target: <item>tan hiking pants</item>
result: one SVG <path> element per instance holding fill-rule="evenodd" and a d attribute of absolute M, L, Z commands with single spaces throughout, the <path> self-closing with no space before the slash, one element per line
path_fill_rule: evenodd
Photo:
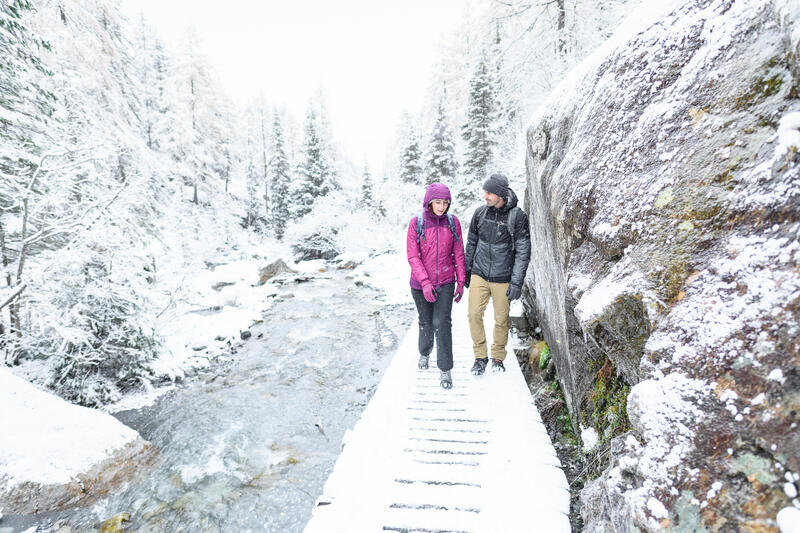
<path fill-rule="evenodd" d="M 506 356 L 506 346 L 508 338 L 510 303 L 506 294 L 510 283 L 495 283 L 489 282 L 477 275 L 473 274 L 470 280 L 468 306 L 468 313 L 471 336 L 472 336 L 474 354 L 476 358 L 487 358 L 486 337 L 483 321 L 484 313 L 490 299 L 492 300 L 495 318 L 495 323 L 493 331 L 493 342 L 491 346 L 491 357 L 495 359 L 504 360 Z"/>

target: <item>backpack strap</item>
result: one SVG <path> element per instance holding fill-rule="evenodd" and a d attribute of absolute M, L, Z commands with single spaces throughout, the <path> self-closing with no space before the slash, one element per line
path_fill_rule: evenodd
<path fill-rule="evenodd" d="M 519 208 L 515 207 L 509 211 L 507 222 L 507 227 L 511 237 L 512 241 L 512 251 L 515 251 L 515 223 L 517 215 Z"/>
<path fill-rule="evenodd" d="M 417 244 L 419 244 L 421 239 L 424 234 L 424 214 L 417 216 L 416 229 L 416 236 Z M 452 214 L 447 214 L 448 225 L 451 232 L 456 242 L 460 241 L 456 232 L 454 218 Z"/>
<path fill-rule="evenodd" d="M 451 232 L 454 238 L 455 242 L 458 242 L 459 240 L 458 236 L 456 232 L 454 219 L 453 215 L 449 214 L 447 214 L 448 224 Z"/>
<path fill-rule="evenodd" d="M 478 226 L 480 227 L 480 226 L 484 221 L 486 217 L 488 211 L 488 207 L 484 205 L 484 206 L 480 207 L 479 210 L 482 210 L 480 214 L 480 218 L 478 222 Z"/>

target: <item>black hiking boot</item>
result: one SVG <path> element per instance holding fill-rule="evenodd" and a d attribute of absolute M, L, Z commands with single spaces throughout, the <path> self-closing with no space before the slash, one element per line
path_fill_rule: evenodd
<path fill-rule="evenodd" d="M 452 379 L 450 371 L 440 371 L 440 384 L 443 389 L 452 389 Z"/>
<path fill-rule="evenodd" d="M 505 372 L 506 370 L 503 361 L 499 359 L 492 359 L 492 371 L 495 373 L 501 372 Z"/>
<path fill-rule="evenodd" d="M 476 358 L 473 366 L 471 370 L 472 374 L 477 376 L 482 375 L 485 371 L 488 360 L 487 358 Z"/>
<path fill-rule="evenodd" d="M 420 355 L 420 357 L 418 361 L 418 368 L 422 370 L 427 370 L 429 367 L 429 356 L 427 355 Z"/>

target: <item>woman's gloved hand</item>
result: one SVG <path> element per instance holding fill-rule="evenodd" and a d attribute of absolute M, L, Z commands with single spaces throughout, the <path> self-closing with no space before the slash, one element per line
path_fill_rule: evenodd
<path fill-rule="evenodd" d="M 425 300 L 431 303 L 436 302 L 437 298 L 437 294 L 434 288 L 430 282 L 428 282 L 423 285 L 423 292 Z"/>
<path fill-rule="evenodd" d="M 454 300 L 456 303 L 459 302 L 463 295 L 464 288 L 464 284 L 458 284 L 455 291 L 454 296 Z"/>

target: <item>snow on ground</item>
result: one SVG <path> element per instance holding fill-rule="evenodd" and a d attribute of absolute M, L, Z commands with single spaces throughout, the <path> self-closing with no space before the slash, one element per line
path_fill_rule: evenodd
<path fill-rule="evenodd" d="M 93 409 L 73 405 L 51 394 L 41 391 L 25 380 L 12 374 L 8 369 L 0 366 L 0 388 L 3 392 L 3 407 L 0 414 L 0 479 L 12 486 L 28 481 L 43 484 L 64 484 L 96 464 L 110 457 L 113 452 L 138 438 L 138 433 L 110 416 Z"/>
<path fill-rule="evenodd" d="M 468 329 L 465 300 L 453 309 L 453 336 L 455 359 L 452 390 L 441 390 L 435 362 L 428 371 L 417 370 L 417 326 L 414 322 L 393 359 L 376 392 L 353 430 L 344 435 L 345 446 L 318 500 L 305 532 L 358 531 L 425 531 L 522 532 L 534 529 L 556 533 L 570 531 L 568 486 L 557 457 L 513 354 L 506 359 L 507 372 L 476 377 L 468 373 L 472 362 L 471 338 Z M 485 317 L 485 328 L 491 333 L 493 316 L 490 308 Z"/>
<path fill-rule="evenodd" d="M 171 287 L 165 294 L 165 309 L 159 317 L 159 330 L 164 339 L 164 348 L 152 365 L 155 375 L 173 380 L 181 378 L 191 369 L 205 367 L 213 360 L 229 356 L 232 344 L 240 342 L 240 334 L 261 319 L 279 290 L 279 285 L 268 282 L 259 286 L 259 270 L 279 258 L 299 274 L 324 276 L 333 265 L 320 260 L 294 263 L 284 247 L 260 247 L 258 243 L 247 243 L 235 253 L 221 252 L 214 246 L 195 243 L 195 247 L 183 248 L 180 254 L 165 258 L 158 271 L 165 285 Z M 4 390 L 4 403 L 0 421 L 0 478 L 9 485 L 25 480 L 41 483 L 64 483 L 102 461 L 114 450 L 136 439 L 139 435 L 104 412 L 73 405 L 37 388 L 8 369 L 0 368 L 0 390 Z M 381 291 L 377 298 L 383 303 L 409 303 L 408 268 L 404 253 L 389 252 L 371 257 L 367 253 L 344 255 L 338 259 L 360 263 L 353 273 L 354 278 Z M 105 407 L 110 412 L 138 408 L 150 403 L 172 387 L 153 387 L 146 383 L 144 391 L 126 396 L 118 403 Z M 32 363 L 16 371 L 32 378 L 46 374 L 48 367 Z"/>
<path fill-rule="evenodd" d="M 346 253 L 339 256 L 334 263 L 317 260 L 294 263 L 285 249 L 275 248 L 265 250 L 275 254 L 270 256 L 256 254 L 262 249 L 252 246 L 240 253 L 240 257 L 213 257 L 204 261 L 215 266 L 198 270 L 192 275 L 182 274 L 180 291 L 170 307 L 160 318 L 160 331 L 164 338 L 164 350 L 151 365 L 156 375 L 173 381 L 184 377 L 187 371 L 207 367 L 211 361 L 229 356 L 231 347 L 240 341 L 240 334 L 262 318 L 279 292 L 279 287 L 271 281 L 259 286 L 259 270 L 277 259 L 283 260 L 288 267 L 304 275 L 324 276 L 336 264 L 351 262 L 359 265 L 353 270 L 353 279 L 381 291 L 377 298 L 383 304 L 410 304 L 408 280 L 410 273 L 405 254 L 396 250 L 371 256 L 367 253 Z M 129 395 L 106 409 L 113 412 L 141 407 L 151 403 L 171 387 L 146 388 L 143 392 Z"/>
<path fill-rule="evenodd" d="M 382 292 L 381 300 L 388 304 L 407 304 L 411 302 L 409 279 L 410 279 L 410 269 L 404 249 L 394 251 L 369 258 L 354 270 L 355 279 L 375 288 Z"/>

